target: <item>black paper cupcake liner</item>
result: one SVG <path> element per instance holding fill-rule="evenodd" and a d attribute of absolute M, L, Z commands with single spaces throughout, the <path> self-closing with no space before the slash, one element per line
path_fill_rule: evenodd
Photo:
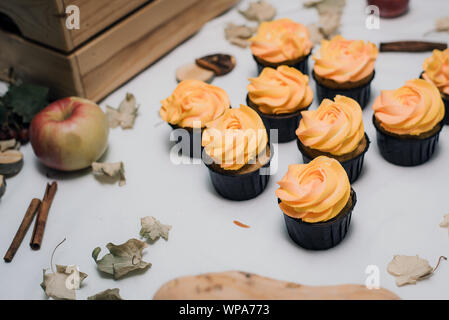
<path fill-rule="evenodd" d="M 442 98 L 445 108 L 445 115 L 443 119 L 443 123 L 446 125 L 449 125 L 449 97 L 447 98 L 444 96 L 442 96 Z M 420 77 L 422 79 L 424 79 L 422 75 L 423 75 L 424 72 L 421 72 Z"/>
<path fill-rule="evenodd" d="M 388 134 L 378 127 L 378 125 L 375 120 L 375 116 L 373 114 L 373 121 L 377 134 L 377 142 L 380 152 L 384 159 L 391 163 L 402 166 L 414 166 L 422 164 L 428 161 L 432 156 L 438 143 L 439 135 L 443 125 L 440 125 L 439 131 L 427 138 L 403 138 Z"/>
<path fill-rule="evenodd" d="M 446 125 L 449 125 L 449 98 L 442 97 L 443 103 L 444 101 L 445 109 L 445 115 L 443 119 L 443 123 Z"/>
<path fill-rule="evenodd" d="M 374 78 L 375 74 L 373 76 L 371 80 L 367 83 L 361 86 L 349 89 L 335 89 L 327 87 L 319 83 L 316 78 L 314 72 L 311 72 L 316 84 L 316 95 L 318 99 L 318 104 L 325 98 L 333 100 L 336 95 L 341 95 L 352 98 L 358 102 L 363 110 L 368 104 L 370 98 L 371 92 L 371 83 Z"/>
<path fill-rule="evenodd" d="M 214 167 L 204 161 L 205 165 L 209 170 L 210 177 L 213 185 L 217 192 L 223 197 L 231 200 L 238 201 L 248 200 L 256 197 L 263 192 L 267 185 L 270 177 L 270 174 L 262 175 L 260 169 L 269 167 L 273 156 L 273 148 L 270 146 L 270 161 L 257 170 L 245 174 L 231 173 L 225 173 L 214 169 Z M 203 159 L 207 159 L 207 162 L 211 161 L 206 154 Z"/>
<path fill-rule="evenodd" d="M 202 133 L 203 129 L 183 128 L 177 125 L 175 125 L 168 123 L 174 130 L 181 129 L 185 130 L 188 135 L 189 139 L 188 143 L 184 144 L 183 140 L 183 136 L 178 136 L 177 144 L 182 143 L 182 151 L 181 149 L 182 155 L 188 156 L 192 158 L 201 158 L 203 148 L 201 144 L 202 140 Z M 194 134 L 198 134 L 197 139 L 194 143 Z"/>
<path fill-rule="evenodd" d="M 296 219 L 284 214 L 284 219 L 288 233 L 292 240 L 300 246 L 306 249 L 313 250 L 325 250 L 336 246 L 344 239 L 349 229 L 353 209 L 357 201 L 356 192 L 351 187 L 351 198 L 352 202 L 351 207 L 330 220 L 325 222 L 311 223 L 305 222 L 300 219 Z"/>
<path fill-rule="evenodd" d="M 365 132 L 365 137 L 367 144 L 365 150 L 357 156 L 349 160 L 345 161 L 339 161 L 342 166 L 345 170 L 348 176 L 350 183 L 355 182 L 358 178 L 363 168 L 364 158 L 366 152 L 369 150 L 370 140 L 367 134 Z M 304 163 L 308 163 L 315 158 L 308 156 L 304 149 L 304 147 L 298 137 L 297 139 L 297 145 L 300 152 L 301 152 Z M 332 158 L 332 155 L 328 156 Z"/>
<path fill-rule="evenodd" d="M 257 60 L 257 59 L 253 54 L 253 57 L 256 62 L 257 66 L 258 74 L 260 74 L 265 67 L 267 67 L 276 68 L 281 65 L 286 65 L 290 67 L 292 67 L 300 71 L 305 75 L 308 75 L 309 67 L 308 69 L 308 64 L 309 56 L 311 55 L 311 51 L 308 55 L 303 57 L 299 62 L 292 64 L 287 63 L 269 64 L 263 64 Z"/>
<path fill-rule="evenodd" d="M 258 113 L 262 120 L 264 124 L 267 131 L 268 136 L 270 136 L 270 129 L 278 129 L 278 140 L 277 142 L 281 143 L 288 142 L 293 140 L 297 137 L 295 132 L 298 127 L 300 119 L 302 118 L 301 112 L 307 110 L 310 106 L 310 105 L 304 108 L 293 113 L 277 115 L 273 115 L 262 113 L 257 107 L 253 107 L 249 100 L 249 98 L 247 95 L 246 101 L 248 106 L 249 106 Z"/>

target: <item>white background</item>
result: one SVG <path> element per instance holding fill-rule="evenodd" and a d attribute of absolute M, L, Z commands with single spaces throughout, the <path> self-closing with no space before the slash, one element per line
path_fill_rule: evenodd
<path fill-rule="evenodd" d="M 275 197 L 276 184 L 290 164 L 302 162 L 295 141 L 278 146 L 279 170 L 271 179 L 264 193 L 255 199 L 243 202 L 232 202 L 218 196 L 211 185 L 207 169 L 202 165 L 175 165 L 170 162 L 169 151 L 172 145 L 169 141 L 170 127 L 161 121 L 158 115 L 160 100 L 168 96 L 176 86 L 175 71 L 177 67 L 206 54 L 220 52 L 233 54 L 237 59 L 237 66 L 232 73 L 214 80 L 214 84 L 226 89 L 234 107 L 245 102 L 247 78 L 256 76 L 256 67 L 249 50 L 231 46 L 225 41 L 223 29 L 227 22 L 245 23 L 235 8 L 206 25 L 200 32 L 104 100 L 101 105 L 117 106 L 127 92 L 134 93 L 142 107 L 134 129 L 126 131 L 119 129 L 111 130 L 106 161 L 124 161 L 128 184 L 123 187 L 113 184 L 102 184 L 87 171 L 67 174 L 51 171 L 38 163 L 29 144 L 21 149 L 25 155 L 25 165 L 20 174 L 8 180 L 7 192 L 0 201 L 0 245 L 1 257 L 6 252 L 32 197 L 42 198 L 48 174 L 60 184 L 50 212 L 42 248 L 36 252 L 29 248 L 31 229 L 11 264 L 0 262 L 0 299 L 46 299 L 39 285 L 42 280 L 42 269 L 49 267 L 51 251 L 65 236 L 68 240 L 56 251 L 55 264 L 76 264 L 89 275 L 77 296 L 82 299 L 108 288 L 119 287 L 124 299 L 151 299 L 156 291 L 165 282 L 179 276 L 229 270 L 243 270 L 279 279 L 310 285 L 325 285 L 351 283 L 363 284 L 366 278 L 364 271 L 367 265 L 374 264 L 380 267 L 380 284 L 406 299 L 449 299 L 449 262 L 443 262 L 434 276 L 415 285 L 398 288 L 385 269 L 394 254 L 419 255 L 434 265 L 440 255 L 449 256 L 449 238 L 447 230 L 438 227 L 444 215 L 449 212 L 449 130 L 446 126 L 441 134 L 439 147 L 431 161 L 418 167 L 401 167 L 390 164 L 381 158 L 375 140 L 375 131 L 371 121 L 372 111 L 370 107 L 363 111 L 366 131 L 373 142 L 366 156 L 364 170 L 358 181 L 353 185 L 358 197 L 349 233 L 340 245 L 327 251 L 307 251 L 295 245 L 287 235 L 282 215 Z M 422 38 L 424 32 L 433 28 L 435 19 L 449 12 L 448 0 L 412 1 L 408 15 L 392 20 L 381 20 L 380 30 L 365 29 L 364 1 L 349 0 L 343 16 L 342 34 L 347 38 L 364 39 L 374 42 Z M 110 242 L 120 244 L 134 237 L 139 239 L 140 217 L 151 215 L 172 226 L 169 241 L 160 240 L 146 249 L 144 259 L 154 264 L 148 271 L 116 281 L 100 273 L 91 257 L 92 250 L 98 246 L 102 247 L 101 257 L 108 250 L 103 246 Z M 371 103 L 381 90 L 396 88 L 420 74 L 423 60 L 431 53 L 380 53 L 377 62 Z M 278 7 L 278 17 L 288 17 L 305 24 L 318 21 L 315 9 L 303 9 L 301 0 L 270 1 Z M 449 34 L 431 34 L 425 39 L 448 42 Z M 251 229 L 242 229 L 233 224 L 234 219 L 250 225 Z M 247 0 L 238 5 L 246 9 Z M 312 108 L 318 107 L 315 100 Z"/>

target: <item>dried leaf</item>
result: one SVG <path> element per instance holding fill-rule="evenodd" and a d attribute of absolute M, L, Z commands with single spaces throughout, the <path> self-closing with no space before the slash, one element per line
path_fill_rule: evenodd
<path fill-rule="evenodd" d="M 243 16 L 249 20 L 260 22 L 273 20 L 272 19 L 276 16 L 276 9 L 271 5 L 263 0 L 262 0 L 255 2 L 251 2 L 246 10 L 239 10 L 239 11 Z"/>
<path fill-rule="evenodd" d="M 449 32 L 449 16 L 445 16 L 447 17 L 444 17 L 437 19 L 435 24 L 436 28 L 436 31 L 441 32 Z"/>
<path fill-rule="evenodd" d="M 116 288 L 112 289 L 108 289 L 87 298 L 89 300 L 123 300 L 123 299 L 120 295 L 120 289 Z"/>
<path fill-rule="evenodd" d="M 244 25 L 237 25 L 233 23 L 228 23 L 225 29 L 225 37 L 229 42 L 233 44 L 241 47 L 244 48 L 248 47 L 250 43 L 250 42 L 246 40 L 248 39 L 257 31 L 257 27 L 251 27 Z"/>
<path fill-rule="evenodd" d="M 320 44 L 321 42 L 324 38 L 323 34 L 321 33 L 317 24 L 311 24 L 307 26 L 307 27 L 309 31 L 311 41 L 315 44 Z"/>
<path fill-rule="evenodd" d="M 110 129 L 111 128 L 115 128 L 119 126 L 123 129 L 128 129 L 133 128 L 136 116 L 137 116 L 138 108 L 135 98 L 133 94 L 127 93 L 125 99 L 121 103 L 118 109 L 113 108 L 109 106 L 106 106 L 106 112 L 108 119 Z"/>
<path fill-rule="evenodd" d="M 402 286 L 406 284 L 416 284 L 417 281 L 425 278 L 431 275 L 433 271 L 433 269 L 429 264 L 427 260 L 419 258 L 418 254 L 415 256 L 395 255 L 392 261 L 387 265 L 387 271 L 392 275 L 396 277 L 396 286 Z"/>
<path fill-rule="evenodd" d="M 93 162 L 92 165 L 93 174 L 95 175 L 102 176 L 107 176 L 113 178 L 118 178 L 119 180 L 119 186 L 122 186 L 126 184 L 126 180 L 124 172 L 124 166 L 123 162 L 109 163 L 103 163 Z"/>
<path fill-rule="evenodd" d="M 445 228 L 447 228 L 449 232 L 449 214 L 448 214 L 444 216 L 443 220 L 440 224 L 440 227 Z"/>
<path fill-rule="evenodd" d="M 98 260 L 98 256 L 101 250 L 99 247 L 95 248 L 92 253 L 92 255 L 100 271 L 113 275 L 116 280 L 133 271 L 138 270 L 144 270 L 151 267 L 151 263 L 148 263 L 142 260 L 142 251 L 147 245 L 146 243 L 135 239 L 129 239 L 126 243 L 119 245 L 115 245 L 109 242 L 106 246 L 110 253 L 105 255 L 101 260 Z"/>
<path fill-rule="evenodd" d="M 79 289 L 82 281 L 87 277 L 87 274 L 80 272 L 76 266 L 68 266 L 56 265 L 56 273 L 46 273 L 46 270 L 43 270 L 43 281 L 41 285 L 47 296 L 55 299 L 66 300 L 76 300 L 76 295 L 75 290 Z"/>
<path fill-rule="evenodd" d="M 148 217 L 141 218 L 141 229 L 140 234 L 141 236 L 152 240 L 152 241 L 156 240 L 160 237 L 164 238 L 165 240 L 169 240 L 168 239 L 169 230 L 172 228 L 170 225 L 166 225 L 162 224 L 155 218 L 151 216 L 146 216 Z"/>
<path fill-rule="evenodd" d="M 20 142 L 19 142 L 14 139 L 12 139 L 8 140 L 0 141 L 0 152 L 3 152 L 7 150 L 13 149 L 18 150 L 20 147 Z"/>
<path fill-rule="evenodd" d="M 315 33 L 315 35 L 312 35 L 314 42 L 319 38 L 316 33 L 317 31 L 321 34 L 322 38 L 329 39 L 339 33 L 339 29 L 340 25 L 341 17 L 344 8 L 346 4 L 346 0 L 315 0 L 304 3 L 304 7 L 309 8 L 313 7 L 317 9 L 319 16 L 319 21 L 317 29 L 311 31 Z"/>

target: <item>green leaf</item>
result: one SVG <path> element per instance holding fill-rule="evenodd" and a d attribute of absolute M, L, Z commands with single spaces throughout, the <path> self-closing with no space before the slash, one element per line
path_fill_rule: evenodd
<path fill-rule="evenodd" d="M 7 107 L 12 109 L 12 111 L 21 117 L 24 123 L 30 123 L 34 116 L 40 111 L 47 106 L 48 102 L 48 97 L 49 89 L 44 87 L 32 84 L 21 84 L 19 85 L 11 85 L 8 91 L 4 97 L 4 103 Z"/>
<path fill-rule="evenodd" d="M 1 128 L 2 124 L 6 123 L 8 119 L 8 110 L 2 100 L 0 100 L 0 126 Z"/>

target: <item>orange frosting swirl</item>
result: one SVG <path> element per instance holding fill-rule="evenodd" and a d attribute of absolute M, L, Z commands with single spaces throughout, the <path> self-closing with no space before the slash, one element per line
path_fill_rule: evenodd
<path fill-rule="evenodd" d="M 240 105 L 240 108 L 227 109 L 221 117 L 211 122 L 207 123 L 207 128 L 203 131 L 202 143 L 208 156 L 210 157 L 225 170 L 237 170 L 249 163 L 256 160 L 257 155 L 264 151 L 268 142 L 266 129 L 259 115 L 252 109 L 247 106 Z"/>
<path fill-rule="evenodd" d="M 160 115 L 163 120 L 171 124 L 189 128 L 198 127 L 204 127 L 207 122 L 214 120 L 221 116 L 230 106 L 230 101 L 226 92 L 222 89 L 216 86 L 197 80 L 184 80 L 178 84 L 171 96 L 161 101 Z"/>
<path fill-rule="evenodd" d="M 250 78 L 250 83 L 247 88 L 250 100 L 257 105 L 260 111 L 267 114 L 279 114 L 292 113 L 296 111 L 307 107 L 311 104 L 313 97 L 313 93 L 309 84 L 309 78 L 296 69 L 281 64 L 277 69 L 269 68 L 264 68 L 258 78 Z"/>
<path fill-rule="evenodd" d="M 442 99 L 437 87 L 431 83 L 421 79 L 414 79 L 406 82 L 405 85 L 395 90 L 385 90 L 381 91 L 381 95 L 377 97 L 373 105 L 375 116 L 385 130 L 398 134 L 417 135 L 431 130 L 443 119 L 445 111 Z"/>
<path fill-rule="evenodd" d="M 251 43 L 251 50 L 254 55 L 270 63 L 278 63 L 286 61 L 295 60 L 309 54 L 313 45 L 310 39 L 309 31 L 303 24 L 297 23 L 288 18 L 284 18 L 268 22 L 262 22 L 259 27 L 256 35 L 249 39 Z"/>
<path fill-rule="evenodd" d="M 324 78 L 333 80 L 339 83 L 348 82 L 355 82 L 363 79 L 369 76 L 374 70 L 374 65 L 378 54 L 378 50 L 375 44 L 361 40 L 348 40 L 339 35 L 330 40 L 322 40 L 319 52 L 312 57 L 315 62 L 314 71 L 317 75 Z"/>
<path fill-rule="evenodd" d="M 349 153 L 355 150 L 364 136 L 364 128 L 362 118 L 362 111 L 360 105 L 353 99 L 345 96 L 337 95 L 334 100 L 324 99 L 318 109 L 309 111 L 303 111 L 300 123 L 296 133 L 300 140 L 305 146 L 335 155 L 341 155 Z"/>
<path fill-rule="evenodd" d="M 434 50 L 432 56 L 425 59 L 423 66 L 424 73 L 423 74 L 423 78 L 431 82 L 436 85 L 440 92 L 444 94 L 449 95 L 449 48 L 442 51 L 438 50 Z"/>
<path fill-rule="evenodd" d="M 346 205 L 349 199 L 351 190 L 349 179 L 344 169 L 337 160 L 323 156 L 316 158 L 307 164 L 298 164 L 290 165 L 286 174 L 278 183 L 280 187 L 276 191 L 276 195 L 281 201 L 279 205 L 282 211 L 287 215 L 293 218 L 300 219 L 306 222 L 312 223 L 328 221 L 338 215 Z"/>

